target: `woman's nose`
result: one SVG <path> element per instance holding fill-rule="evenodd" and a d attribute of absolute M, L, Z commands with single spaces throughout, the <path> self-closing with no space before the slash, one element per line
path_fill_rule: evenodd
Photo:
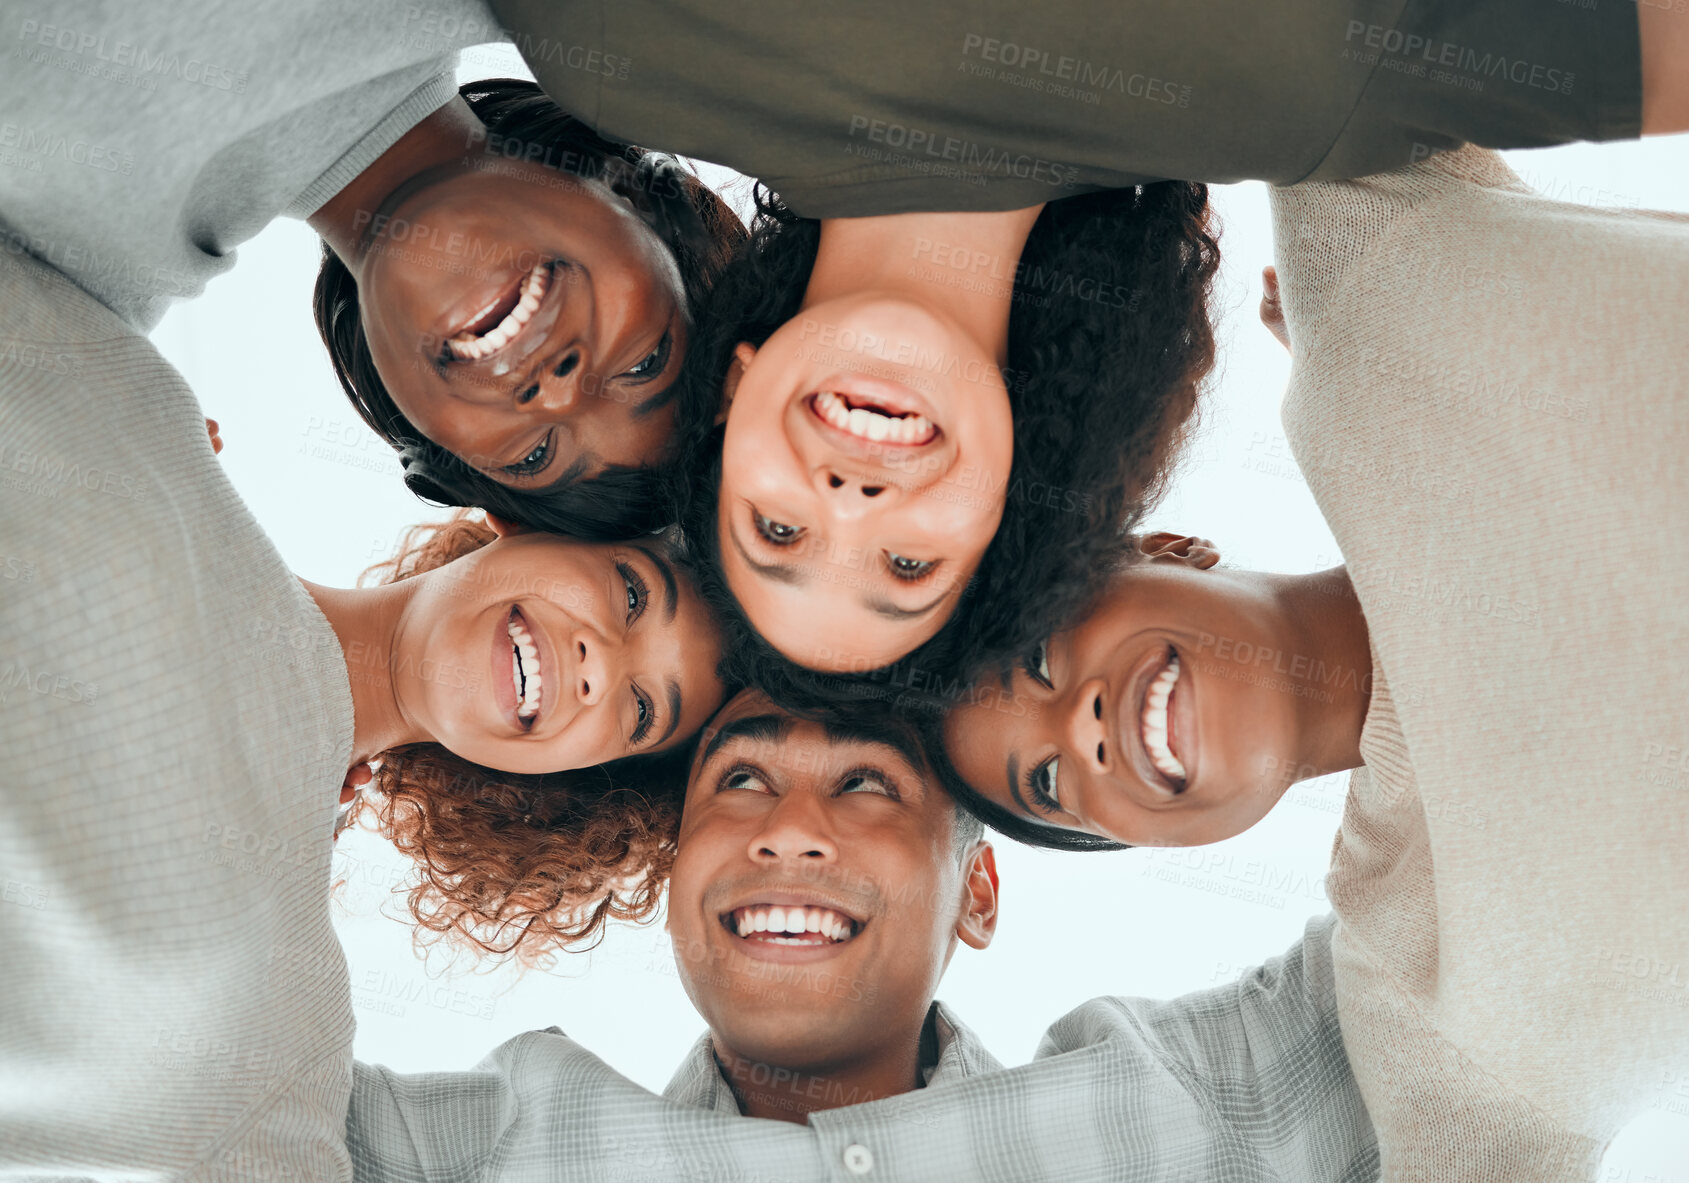
<path fill-rule="evenodd" d="M 583 628 L 575 632 L 569 639 L 573 651 L 572 674 L 574 683 L 571 690 L 585 707 L 594 705 L 609 693 L 609 661 L 608 642 Z"/>
<path fill-rule="evenodd" d="M 583 383 L 588 382 L 583 351 L 577 346 L 569 349 L 560 360 L 538 375 L 534 382 L 517 392 L 516 404 L 519 409 L 550 415 L 562 414 L 572 410 L 581 399 Z"/>
<path fill-rule="evenodd" d="M 846 517 L 860 517 L 872 511 L 888 508 L 901 500 L 902 490 L 894 484 L 879 478 L 853 473 L 841 466 L 823 464 L 815 470 L 813 480 L 819 493 L 835 514 Z"/>
<path fill-rule="evenodd" d="M 1118 755 L 1111 750 L 1116 745 L 1109 733 L 1106 685 L 1101 679 L 1090 679 L 1079 686 L 1064 708 L 1067 736 L 1070 749 L 1087 767 L 1096 772 L 1107 772 Z"/>

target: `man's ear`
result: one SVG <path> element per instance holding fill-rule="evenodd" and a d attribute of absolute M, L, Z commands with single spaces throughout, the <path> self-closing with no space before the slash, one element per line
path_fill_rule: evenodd
<path fill-rule="evenodd" d="M 976 842 L 965 863 L 966 873 L 964 907 L 955 932 L 970 948 L 981 949 L 988 947 L 994 935 L 998 914 L 999 886 L 993 847 L 983 839 Z"/>
<path fill-rule="evenodd" d="M 505 519 L 489 511 L 485 511 L 485 519 L 487 524 L 499 538 L 507 538 L 516 535 L 531 532 L 528 527 Z"/>
<path fill-rule="evenodd" d="M 757 355 L 757 348 L 747 342 L 741 342 L 735 347 L 723 385 L 723 396 L 722 403 L 714 422 L 718 426 L 724 423 L 739 385 L 746 371 Z"/>
<path fill-rule="evenodd" d="M 1165 559 L 1183 562 L 1194 569 L 1207 570 L 1220 562 L 1220 553 L 1214 543 L 1206 539 L 1161 530 L 1144 536 L 1138 540 L 1138 548 L 1144 555 L 1152 559 Z"/>

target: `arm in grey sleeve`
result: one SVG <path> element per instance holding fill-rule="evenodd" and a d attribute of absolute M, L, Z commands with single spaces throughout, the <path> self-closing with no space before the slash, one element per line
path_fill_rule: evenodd
<path fill-rule="evenodd" d="M 673 1180 L 700 1183 L 796 1183 L 828 1177 L 817 1158 L 817 1136 L 802 1125 L 724 1115 L 671 1102 L 622 1077 L 592 1053 L 554 1029 L 527 1033 L 505 1042 L 472 1071 L 400 1075 L 382 1067 L 357 1063 L 347 1121 L 347 1144 L 357 1181 L 375 1183 L 593 1181 Z"/>
<path fill-rule="evenodd" d="M 1285 953 L 1229 984 L 1167 1001 L 1120 998 L 1095 999 L 1061 1019 L 1047 1034 L 1038 1056 L 1057 1056 L 1126 1035 L 1182 1084 L 1213 1142 L 1212 1177 L 1355 1180 L 1377 1178 L 1376 1140 L 1350 1067 L 1338 1022 L 1330 945 L 1336 917 L 1329 915 L 1309 921 L 1303 939 Z"/>
<path fill-rule="evenodd" d="M 958 1179 L 1020 1183 L 1033 1180 L 1099 1180 L 1175 1183 L 1282 1180 L 1286 1183 L 1362 1183 L 1379 1175 L 1375 1137 L 1348 1064 L 1338 1026 L 1330 952 L 1332 917 L 1311 921 L 1301 943 L 1234 984 L 1166 1002 L 1104 997 L 1081 1006 L 1050 1028 L 1033 1063 L 866 1105 L 811 1114 L 826 1163 L 836 1163 L 852 1143 L 872 1152 L 875 1179 Z"/>

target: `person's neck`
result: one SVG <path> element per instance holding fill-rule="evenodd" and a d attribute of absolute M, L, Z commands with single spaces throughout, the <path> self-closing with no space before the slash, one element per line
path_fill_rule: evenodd
<path fill-rule="evenodd" d="M 331 588 L 300 580 L 334 630 L 347 668 L 354 710 L 353 768 L 398 745 L 427 741 L 431 738 L 405 713 L 394 682 L 392 655 L 404 614 L 423 579 L 416 577 L 377 587 L 349 589 Z"/>
<path fill-rule="evenodd" d="M 870 292 L 931 307 L 956 322 L 993 353 L 999 364 L 1006 364 L 1008 327 L 1016 269 L 1028 236 L 1042 209 L 1042 205 L 1004 212 L 916 213 L 822 220 L 817 255 L 803 301 L 806 308 L 830 299 Z"/>
<path fill-rule="evenodd" d="M 1284 651 L 1307 657 L 1301 675 L 1310 692 L 1296 697 L 1301 713 L 1301 750 L 1296 757 L 1297 781 L 1359 767 L 1363 763 L 1359 747 L 1374 681 L 1370 639 L 1366 621 L 1345 566 L 1303 575 L 1264 575 L 1278 605 L 1289 636 Z M 1290 660 L 1294 679 L 1297 662 Z"/>
<path fill-rule="evenodd" d="M 469 169 L 481 154 L 487 131 L 462 98 L 454 98 L 405 134 L 306 220 L 354 274 L 358 273 L 372 237 L 366 233 L 378 208 L 398 189 L 428 171 L 459 164 Z"/>
<path fill-rule="evenodd" d="M 723 1076 L 731 1088 L 743 1115 L 804 1124 L 812 1112 L 872 1101 L 913 1091 L 921 1086 L 921 1065 L 937 1059 L 936 1036 L 924 1014 L 920 1028 L 910 1035 L 888 1039 L 859 1055 L 828 1063 L 812 1064 L 799 1068 L 772 1064 L 734 1052 L 718 1037 L 712 1037 L 714 1055 Z"/>

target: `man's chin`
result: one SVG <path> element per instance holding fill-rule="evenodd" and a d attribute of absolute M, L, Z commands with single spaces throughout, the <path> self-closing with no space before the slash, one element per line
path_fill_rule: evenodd
<path fill-rule="evenodd" d="M 836 1022 L 828 1022 L 813 1013 L 792 1009 L 758 1017 L 757 1024 L 711 1025 L 715 1052 L 730 1080 L 738 1080 L 736 1073 L 760 1065 L 813 1074 L 824 1074 L 829 1067 L 851 1057 L 850 1051 L 860 1049 L 866 1041 L 864 1032 L 852 1032 Z"/>

